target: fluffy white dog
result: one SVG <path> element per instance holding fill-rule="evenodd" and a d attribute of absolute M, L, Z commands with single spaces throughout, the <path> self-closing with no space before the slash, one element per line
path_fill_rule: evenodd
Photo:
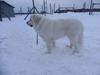
<path fill-rule="evenodd" d="M 42 38 L 45 42 L 47 46 L 48 50 L 48 54 L 49 53 L 53 52 L 51 51 L 52 49 L 55 45 L 55 40 L 60 39 L 58 38 L 62 38 L 66 36 L 68 37 L 70 41 L 70 45 L 69 47 L 75 50 L 73 51 L 75 52 L 79 52 L 79 48 L 80 48 L 82 44 L 83 32 L 83 26 L 81 22 L 75 19 L 66 19 L 52 20 L 45 17 L 46 16 L 39 15 L 33 14 L 35 15 L 31 15 L 30 19 L 27 23 L 27 24 L 35 29 L 38 33 L 41 38 L 42 36 Z"/>

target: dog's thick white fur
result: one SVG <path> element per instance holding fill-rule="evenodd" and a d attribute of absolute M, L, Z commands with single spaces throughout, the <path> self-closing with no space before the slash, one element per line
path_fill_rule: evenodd
<path fill-rule="evenodd" d="M 31 15 L 30 19 L 27 23 L 27 24 L 35 29 L 45 42 L 47 46 L 48 50 L 48 53 L 51 53 L 52 48 L 55 46 L 55 40 L 60 39 L 58 38 L 62 38 L 66 36 L 69 38 L 70 42 L 70 48 L 73 48 L 74 50 L 74 52 L 79 52 L 79 48 L 80 48 L 82 44 L 83 34 L 83 26 L 81 22 L 75 19 L 66 19 L 52 20 L 47 18 L 47 17 L 40 15 L 39 15 L 33 14 L 35 15 Z"/>

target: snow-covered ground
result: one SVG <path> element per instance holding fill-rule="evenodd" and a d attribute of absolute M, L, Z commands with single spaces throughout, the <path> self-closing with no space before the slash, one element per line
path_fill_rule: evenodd
<path fill-rule="evenodd" d="M 45 54 L 46 49 L 47 51 L 45 44 L 41 38 L 39 36 L 39 44 L 37 47 L 35 42 L 36 38 L 36 34 L 34 30 L 33 32 L 33 29 L 26 25 L 26 21 L 24 20 L 23 20 L 25 16 L 17 16 L 10 21 L 7 19 L 3 19 L 3 22 L 0 22 L 0 75 L 100 75 L 100 15 L 93 15 L 91 16 L 87 14 L 76 14 L 70 13 L 66 14 L 62 14 L 48 15 L 46 16 L 52 19 L 67 18 L 73 18 L 78 19 L 83 22 L 84 26 L 84 44 L 82 49 L 81 49 L 79 54 L 73 55 L 71 53 L 72 51 L 65 46 L 70 43 L 66 37 L 59 40 L 57 40 L 57 47 L 54 49 L 52 54 Z"/>

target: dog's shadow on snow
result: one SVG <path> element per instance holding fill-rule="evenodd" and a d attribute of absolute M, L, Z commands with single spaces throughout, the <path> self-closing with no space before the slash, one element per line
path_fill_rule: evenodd
<path fill-rule="evenodd" d="M 59 54 L 68 54 L 68 55 L 72 54 L 73 50 L 70 48 L 66 46 L 61 47 L 59 46 L 55 46 L 57 47 L 53 48 L 52 53 L 56 54 L 54 53 Z"/>
<path fill-rule="evenodd" d="M 56 47 L 52 48 L 50 55 L 51 54 L 58 54 L 63 55 L 61 54 L 65 55 L 63 54 L 68 55 L 72 55 L 73 51 L 70 47 L 68 47 L 65 45 L 61 46 L 57 45 Z M 35 48 L 37 52 L 45 54 L 50 54 L 46 52 L 48 52 L 48 50 L 44 44 L 43 46 L 39 47 L 41 46 L 37 46 L 37 48 Z"/>

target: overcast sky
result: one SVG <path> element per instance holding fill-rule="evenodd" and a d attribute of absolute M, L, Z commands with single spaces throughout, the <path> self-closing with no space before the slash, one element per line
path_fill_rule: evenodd
<path fill-rule="evenodd" d="M 67 6 L 72 6 L 74 4 L 77 6 L 75 7 L 83 6 L 81 5 L 85 2 L 87 2 L 87 4 L 88 6 L 91 0 L 47 0 L 49 5 L 49 3 L 50 3 L 54 4 L 52 3 L 56 3 L 56 7 L 57 7 L 59 3 L 62 7 Z M 32 0 L 4 0 L 9 3 L 15 7 L 15 10 L 17 10 L 21 7 L 24 9 L 28 7 L 32 7 Z M 35 4 L 37 8 L 41 8 L 42 4 L 43 4 L 43 0 L 35 0 Z M 96 2 L 100 2 L 100 0 L 93 0 Z"/>

